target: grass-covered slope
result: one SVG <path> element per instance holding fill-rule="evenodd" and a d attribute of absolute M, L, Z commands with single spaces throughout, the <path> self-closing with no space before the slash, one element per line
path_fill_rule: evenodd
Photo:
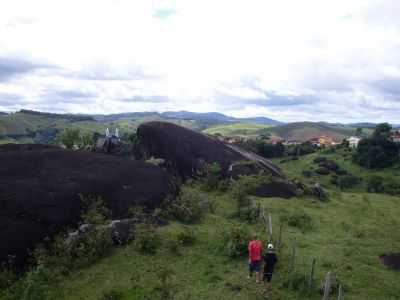
<path fill-rule="evenodd" d="M 304 178 L 302 174 L 303 170 L 314 170 L 318 168 L 318 164 L 313 162 L 316 157 L 326 157 L 327 159 L 335 161 L 341 168 L 347 171 L 351 174 L 361 178 L 361 182 L 352 189 L 353 192 L 362 192 L 366 191 L 368 178 L 375 175 L 382 176 L 383 178 L 390 179 L 400 182 L 400 162 L 390 167 L 381 169 L 367 169 L 352 162 L 352 157 L 353 153 L 350 149 L 346 150 L 342 149 L 332 150 L 332 148 L 327 148 L 326 150 L 322 150 L 315 153 L 300 157 L 300 159 L 296 160 L 277 158 L 271 160 L 280 167 L 291 177 L 300 179 L 311 184 L 316 182 L 320 182 L 326 187 L 333 189 L 337 188 L 329 182 L 334 174 L 332 171 L 329 175 L 320 175 L 316 177 Z M 400 204 L 400 198 L 399 200 L 399 206 Z"/>
<path fill-rule="evenodd" d="M 100 120 L 85 116 L 73 115 L 49 114 L 30 111 L 21 111 L 15 113 L 4 115 L 0 115 L 0 144 L 5 143 L 30 143 L 34 142 L 39 143 L 55 142 L 55 138 L 57 134 L 67 128 L 78 129 L 85 134 L 87 132 L 92 133 L 96 132 L 103 134 L 108 127 L 112 132 L 115 128 L 119 129 L 121 134 L 134 132 L 139 125 L 145 122 L 152 121 L 166 120 L 158 115 L 139 115 L 134 118 L 129 118 L 122 115 L 121 118 Z M 168 119 L 168 121 L 183 126 L 195 129 L 200 128 L 196 121 L 179 119 Z"/>
<path fill-rule="evenodd" d="M 223 124 L 210 127 L 203 131 L 208 134 L 216 134 L 218 133 L 224 136 L 235 136 L 256 137 L 259 135 L 261 130 L 271 127 L 271 125 L 260 124 L 254 123 L 234 123 L 230 124 Z"/>
<path fill-rule="evenodd" d="M 295 123 L 291 123 L 270 128 L 268 131 L 287 140 L 307 141 L 312 138 L 318 137 L 323 135 L 328 136 L 337 141 L 341 141 L 345 138 L 355 134 L 356 129 L 346 126 L 342 126 L 325 123 L 301 122 L 297 122 Z"/>
<path fill-rule="evenodd" d="M 296 290 L 285 287 L 288 277 L 287 271 L 291 257 L 291 246 L 296 240 L 297 248 L 296 269 L 299 277 L 309 272 L 311 259 L 317 258 L 316 285 L 318 286 L 328 270 L 335 272 L 344 286 L 345 300 L 396 300 L 400 294 L 400 273 L 388 269 L 380 264 L 378 257 L 382 253 L 400 250 L 400 221 L 398 217 L 400 211 L 399 198 L 374 194 L 331 191 L 331 201 L 324 203 L 311 198 L 302 198 L 286 200 L 276 198 L 264 199 L 257 199 L 272 215 L 274 232 L 276 236 L 282 219 L 296 220 L 302 216 L 308 216 L 310 223 L 305 226 L 295 222 L 284 222 L 282 238 L 284 247 L 278 252 L 280 262 L 273 279 L 272 291 L 267 293 L 271 299 L 322 299 L 316 288 L 309 297 Z M 155 295 L 160 286 L 160 270 L 167 270 L 170 274 L 168 281 L 176 299 L 265 299 L 265 286 L 247 280 L 247 258 L 233 259 L 227 257 L 222 247 L 222 233 L 233 226 L 247 226 L 249 230 L 262 232 L 265 227 L 261 224 L 246 224 L 233 217 L 236 205 L 228 195 L 223 193 L 212 193 L 208 195 L 218 203 L 215 213 L 207 215 L 201 223 L 189 226 L 194 232 L 196 240 L 192 246 L 181 246 L 178 255 L 170 250 L 169 244 L 184 230 L 184 225 L 174 222 L 160 229 L 162 244 L 157 253 L 152 255 L 143 255 L 136 251 L 132 244 L 115 249 L 111 255 L 88 268 L 75 272 L 56 286 L 51 287 L 50 291 L 59 297 L 64 295 L 66 299 L 100 299 L 106 293 L 114 289 L 122 294 L 121 299 L 159 299 Z"/>

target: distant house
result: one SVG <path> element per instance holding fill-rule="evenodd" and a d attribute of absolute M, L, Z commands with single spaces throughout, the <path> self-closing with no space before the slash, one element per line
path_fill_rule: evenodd
<path fill-rule="evenodd" d="M 361 138 L 353 136 L 349 137 L 347 140 L 349 143 L 349 147 L 352 148 L 357 148 L 360 140 L 361 140 Z"/>
<path fill-rule="evenodd" d="M 319 146 L 325 146 L 334 145 L 337 143 L 331 137 L 324 135 L 322 135 L 318 137 L 315 137 L 309 140 L 309 143 L 310 141 L 312 145 Z"/>
<path fill-rule="evenodd" d="M 302 144 L 302 142 L 297 140 L 289 140 L 287 141 L 283 141 L 283 144 L 286 146 L 294 145 L 298 145 Z"/>
<path fill-rule="evenodd" d="M 392 132 L 391 139 L 392 137 L 393 142 L 398 143 L 400 143 L 400 131 L 396 131 Z"/>
<path fill-rule="evenodd" d="M 265 141 L 274 145 L 278 144 L 279 143 L 283 143 L 284 141 L 283 139 L 279 137 L 273 136 L 266 140 Z"/>

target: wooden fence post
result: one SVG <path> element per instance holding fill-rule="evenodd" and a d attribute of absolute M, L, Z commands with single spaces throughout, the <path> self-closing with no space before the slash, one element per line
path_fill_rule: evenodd
<path fill-rule="evenodd" d="M 268 222 L 269 220 L 268 225 L 269 237 L 269 241 L 272 242 L 273 242 L 273 238 L 272 223 L 272 217 L 270 213 L 268 213 Z"/>
<path fill-rule="evenodd" d="M 280 250 L 282 243 L 282 234 L 283 224 L 281 221 L 279 229 L 279 233 L 278 240 L 277 249 Z"/>
<path fill-rule="evenodd" d="M 326 278 L 324 286 L 324 291 L 323 300 L 328 300 L 330 295 L 331 286 L 331 282 L 332 272 L 329 271 L 326 276 Z"/>
<path fill-rule="evenodd" d="M 342 285 L 339 285 L 338 292 L 338 298 L 336 299 L 341 300 L 343 299 L 343 292 Z"/>
<path fill-rule="evenodd" d="M 316 258 L 312 258 L 311 268 L 309 278 L 308 286 L 310 293 L 312 289 L 314 284 L 314 276 L 315 270 Z"/>
<path fill-rule="evenodd" d="M 297 244 L 296 246 L 296 241 L 293 241 L 292 246 L 292 252 L 290 264 L 290 272 L 294 272 L 295 271 L 296 259 L 296 250 Z"/>

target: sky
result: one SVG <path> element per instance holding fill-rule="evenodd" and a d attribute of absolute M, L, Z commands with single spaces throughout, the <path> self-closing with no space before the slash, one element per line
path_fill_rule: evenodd
<path fill-rule="evenodd" d="M 117 113 L 121 112 L 183 110 L 202 112 L 215 111 L 238 117 L 264 116 L 282 121 L 383 122 L 400 123 L 400 1 L 396 0 L 278 0 L 34 0 L 1 0 L 0 19 L 0 111 L 10 112 L 25 109 L 62 113 Z"/>

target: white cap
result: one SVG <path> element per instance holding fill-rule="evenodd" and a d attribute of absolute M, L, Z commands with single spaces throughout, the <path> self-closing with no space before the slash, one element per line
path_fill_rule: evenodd
<path fill-rule="evenodd" d="M 267 248 L 270 250 L 272 250 L 274 248 L 273 244 L 269 243 L 271 244 L 268 244 Z"/>

